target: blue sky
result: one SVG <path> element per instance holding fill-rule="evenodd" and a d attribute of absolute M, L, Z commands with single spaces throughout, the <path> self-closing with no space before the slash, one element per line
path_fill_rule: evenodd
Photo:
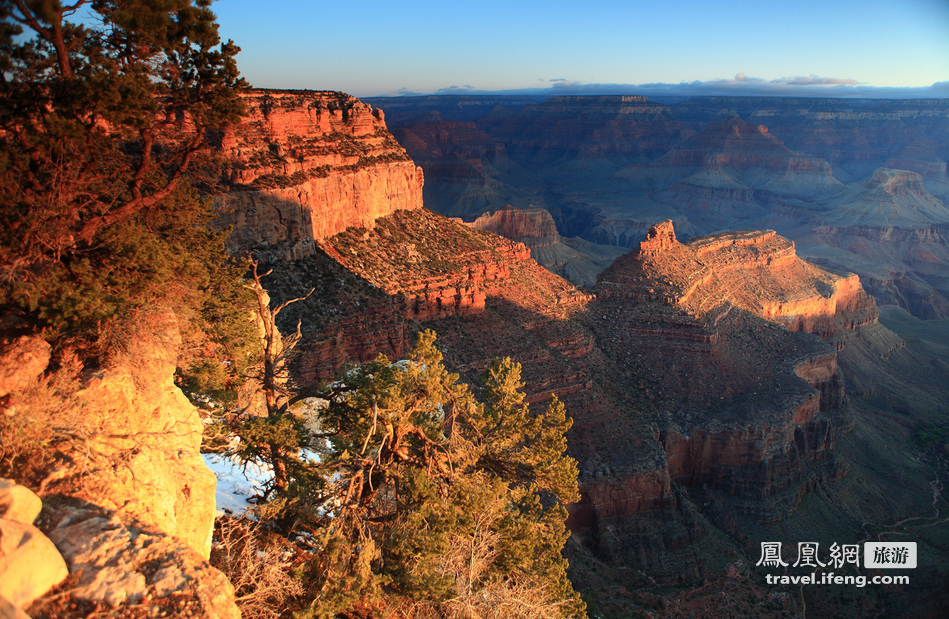
<path fill-rule="evenodd" d="M 570 0 L 399 1 L 313 2 L 301 0 L 219 0 L 214 5 L 223 38 L 231 38 L 243 49 L 237 60 L 244 76 L 256 87 L 341 90 L 359 96 L 552 89 L 559 92 L 717 92 L 905 96 L 949 96 L 949 0 L 705 0 Z"/>

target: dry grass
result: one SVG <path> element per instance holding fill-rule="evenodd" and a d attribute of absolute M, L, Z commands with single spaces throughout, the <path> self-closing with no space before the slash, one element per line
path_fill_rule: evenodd
<path fill-rule="evenodd" d="M 267 530 L 266 526 L 246 518 L 222 517 L 216 521 L 214 542 L 210 558 L 211 564 L 225 574 L 234 587 L 236 602 L 244 619 L 274 619 L 280 616 L 292 600 L 304 594 L 300 582 L 292 577 L 290 567 L 293 552 L 287 539 Z"/>

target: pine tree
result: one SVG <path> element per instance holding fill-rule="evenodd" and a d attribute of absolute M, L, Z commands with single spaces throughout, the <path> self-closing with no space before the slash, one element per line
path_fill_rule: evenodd
<path fill-rule="evenodd" d="M 36 327 L 89 334 L 102 321 L 150 302 L 174 285 L 167 273 L 189 274 L 179 268 L 190 264 L 164 225 L 173 221 L 179 231 L 199 230 L 200 224 L 185 218 L 198 217 L 209 208 L 189 188 L 197 162 L 210 154 L 209 145 L 243 114 L 239 92 L 246 86 L 236 70 L 236 45 L 220 42 L 209 0 L 94 0 L 76 0 L 69 5 L 57 0 L 2 0 L 0 8 L 0 311 L 17 310 Z M 220 264 L 223 254 L 213 257 L 196 242 L 187 248 Z"/>
<path fill-rule="evenodd" d="M 576 463 L 565 454 L 569 422 L 562 404 L 552 398 L 545 414 L 532 415 L 524 401 L 519 365 L 508 360 L 496 362 L 486 375 L 483 404 L 445 368 L 431 331 L 422 333 L 407 360 L 392 364 L 385 356 L 347 371 L 323 395 L 328 404 L 317 413 L 319 430 L 308 443 L 318 453 L 275 501 L 275 517 L 282 525 L 311 530 L 321 543 L 307 572 L 307 610 L 300 616 L 328 616 L 395 612 L 403 602 L 443 616 L 551 617 L 584 615 L 583 606 L 566 577 L 566 561 L 560 553 L 567 538 L 565 502 L 578 500 Z"/>

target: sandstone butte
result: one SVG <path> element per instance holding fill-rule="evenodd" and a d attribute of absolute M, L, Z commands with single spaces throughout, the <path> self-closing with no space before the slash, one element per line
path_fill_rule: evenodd
<path fill-rule="evenodd" d="M 857 276 L 853 274 L 837 275 L 809 264 L 796 255 L 794 243 L 770 231 L 739 232 L 694 238 L 685 245 L 677 241 L 672 221 L 668 220 L 651 228 L 638 250 L 620 258 L 600 276 L 598 294 L 604 297 L 616 296 L 639 301 L 658 300 L 684 309 L 700 320 L 717 311 L 712 322 L 719 320 L 734 306 L 784 326 L 793 331 L 804 331 L 830 337 L 841 327 L 847 328 L 875 320 L 875 303 L 864 291 Z"/>

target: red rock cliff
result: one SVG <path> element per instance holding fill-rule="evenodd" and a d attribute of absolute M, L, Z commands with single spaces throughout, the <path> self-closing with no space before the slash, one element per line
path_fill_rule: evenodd
<path fill-rule="evenodd" d="M 334 235 L 351 226 L 371 227 L 376 220 L 399 209 L 421 209 L 423 175 L 386 129 L 383 113 L 341 92 L 306 92 L 254 91 L 243 98 L 249 113 L 242 123 L 222 140 L 222 151 L 237 162 L 223 173 L 231 189 L 218 200 L 218 226 L 234 228 L 228 242 L 232 251 L 280 246 L 288 258 L 312 253 L 314 242 Z"/>
<path fill-rule="evenodd" d="M 658 300 L 684 309 L 696 317 L 702 318 L 729 305 L 734 305 L 795 331 L 807 331 L 830 337 L 840 325 L 846 328 L 876 320 L 875 302 L 863 290 L 858 277 L 854 274 L 836 275 L 818 268 L 802 260 L 796 255 L 794 243 L 770 231 L 737 232 L 696 238 L 685 244 L 677 242 L 671 220 L 652 227 L 638 250 L 621 258 L 599 277 L 598 294 L 604 297 L 618 296 L 642 300 Z"/>

